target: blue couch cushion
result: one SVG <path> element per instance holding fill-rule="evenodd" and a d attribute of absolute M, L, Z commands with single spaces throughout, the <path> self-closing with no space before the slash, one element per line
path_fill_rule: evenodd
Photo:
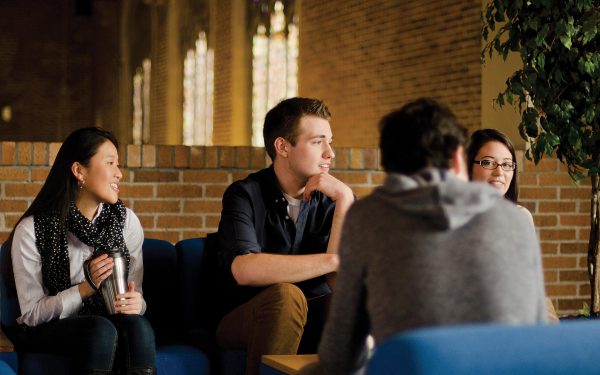
<path fill-rule="evenodd" d="M 510 326 L 493 324 L 431 328 L 427 328 L 399 334 L 378 346 L 368 368 L 368 374 L 555 374 L 600 374 L 600 366 L 598 362 L 598 344 L 600 344 L 600 322 L 588 321 L 586 322 L 570 322 L 556 325 Z"/>
<path fill-rule="evenodd" d="M 193 374 L 202 375 L 209 374 L 209 362 L 204 353 L 197 349 L 189 346 L 166 346 L 157 351 L 157 374 L 160 375 L 183 374 Z"/>
<path fill-rule="evenodd" d="M 202 300 L 202 295 L 201 290 L 209 287 L 201 284 L 202 279 L 201 270 L 203 266 L 204 258 L 204 249 L 205 239 L 201 238 L 194 238 L 180 241 L 175 244 L 179 267 L 180 295 L 179 299 L 182 304 L 181 308 L 182 320 L 184 326 L 189 330 L 201 328 L 205 329 L 200 313 L 205 305 Z"/>
<path fill-rule="evenodd" d="M 221 352 L 221 367 L 223 375 L 241 375 L 245 374 L 246 364 L 246 350 L 226 350 Z"/>
<path fill-rule="evenodd" d="M 245 351 L 236 350 L 228 351 L 221 351 L 217 346 L 215 338 L 216 327 L 224 312 L 224 304 L 221 298 L 227 291 L 223 275 L 219 267 L 217 251 L 216 234 L 209 234 L 206 239 L 202 238 L 185 239 L 176 243 L 180 276 L 181 295 L 183 323 L 186 328 L 185 333 L 190 343 L 200 348 L 209 356 L 213 373 L 232 374 L 243 374 L 245 370 Z"/>
<path fill-rule="evenodd" d="M 19 374 L 24 375 L 35 375 L 49 373 L 50 369 L 53 375 L 69 375 L 70 371 L 70 362 L 69 358 L 62 356 L 48 353 L 32 352 L 21 353 L 20 360 L 20 369 Z"/>
<path fill-rule="evenodd" d="M 2 360 L 0 360 L 0 375 L 12 375 L 16 374 L 15 369 L 8 363 Z"/>
<path fill-rule="evenodd" d="M 7 283 L 6 282 L 4 272 L 4 262 L 8 262 L 7 255 L 8 246 L 6 242 L 2 244 L 0 251 L 0 267 L 3 271 L 0 277 L 0 295 L 1 299 L 0 308 L 0 315 L 2 328 L 5 333 L 17 326 L 16 318 L 21 315 L 15 288 Z"/>
<path fill-rule="evenodd" d="M 204 330 L 209 337 L 214 331 L 223 314 L 223 298 L 224 289 L 222 272 L 218 264 L 217 253 L 216 234 L 209 234 L 206 239 L 196 238 L 179 241 L 175 246 L 177 250 L 178 262 L 180 269 L 180 281 L 183 305 L 182 309 L 184 326 L 188 329 L 197 332 Z"/>
<path fill-rule="evenodd" d="M 157 239 L 145 239 L 143 243 L 143 251 L 144 273 L 143 284 L 144 298 L 147 304 L 145 315 L 154 328 L 157 346 L 162 345 L 177 343 L 181 330 L 181 321 L 176 318 L 181 310 L 177 304 L 178 292 L 178 281 L 177 256 L 174 246 L 169 242 Z"/>
<path fill-rule="evenodd" d="M 178 375 L 193 374 L 202 375 L 209 374 L 209 363 L 207 358 L 204 353 L 197 349 L 189 346 L 182 346 L 174 345 L 157 348 L 156 359 L 157 374 L 161 375 Z M 52 375 L 69 375 L 69 360 L 61 356 L 45 353 L 24 353 L 22 359 L 21 374 L 26 375 L 35 375 L 48 373 L 48 369 L 52 369 Z"/>
<path fill-rule="evenodd" d="M 13 373 L 16 373 L 18 370 L 18 360 L 17 353 L 15 352 L 0 352 L 0 362 L 8 366 L 12 369 Z M 8 372 L 4 369 L 0 369 L 0 375 L 6 374 L 10 374 L 12 372 Z"/>

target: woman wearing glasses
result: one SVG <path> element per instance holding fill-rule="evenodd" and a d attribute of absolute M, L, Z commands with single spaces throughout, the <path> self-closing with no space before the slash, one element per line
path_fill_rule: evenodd
<path fill-rule="evenodd" d="M 511 141 L 506 135 L 499 131 L 494 129 L 482 129 L 476 131 L 472 134 L 469 148 L 467 152 L 467 156 L 469 164 L 469 175 L 472 181 L 482 181 L 487 183 L 501 191 L 505 198 L 517 204 L 530 219 L 533 226 L 533 218 L 531 214 L 525 207 L 518 205 L 518 197 L 517 166 L 515 149 Z M 550 321 L 558 322 L 558 318 L 554 308 L 550 299 L 548 297 L 547 302 L 548 317 Z"/>
<path fill-rule="evenodd" d="M 518 200 L 518 192 L 517 173 L 516 154 L 513 144 L 507 136 L 499 131 L 494 129 L 483 129 L 475 131 L 472 135 L 469 148 L 467 154 L 469 165 L 469 175 L 472 181 L 483 181 L 500 190 L 507 199 L 517 204 Z M 530 213 L 526 208 L 519 206 L 524 210 L 531 219 L 533 224 L 533 219 Z"/>

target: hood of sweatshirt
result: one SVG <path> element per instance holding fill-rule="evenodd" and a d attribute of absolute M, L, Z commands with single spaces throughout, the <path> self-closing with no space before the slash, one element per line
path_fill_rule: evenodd
<path fill-rule="evenodd" d="M 374 191 L 372 198 L 383 201 L 387 206 L 395 208 L 407 214 L 422 217 L 440 229 L 453 229 L 463 226 L 479 214 L 488 210 L 500 200 L 504 199 L 498 190 L 484 183 L 464 181 L 448 170 L 432 168 L 427 168 L 413 175 L 405 175 L 392 173 L 387 175 L 384 185 Z"/>

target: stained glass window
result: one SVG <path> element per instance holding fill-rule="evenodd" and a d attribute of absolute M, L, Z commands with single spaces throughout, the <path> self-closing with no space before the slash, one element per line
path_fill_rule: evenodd
<path fill-rule="evenodd" d="M 212 49 L 208 48 L 207 38 L 205 32 L 200 32 L 195 44 L 195 48 L 188 50 L 184 63 L 183 96 L 184 96 L 183 109 L 183 143 L 186 145 L 212 145 L 213 121 L 214 66 L 214 54 Z"/>
<path fill-rule="evenodd" d="M 151 65 L 150 59 L 144 59 L 140 67 L 137 68 L 133 78 L 133 125 L 132 129 L 133 135 L 133 143 L 136 144 L 149 143 L 150 119 L 150 87 Z"/>
<path fill-rule="evenodd" d="M 298 47 L 298 29 L 293 15 L 286 17 L 284 6 L 282 2 L 278 0 L 274 4 L 266 20 L 259 22 L 254 33 L 252 50 L 253 56 L 252 129 L 252 145 L 258 147 L 264 146 L 262 131 L 265 116 L 267 111 L 283 99 L 297 95 L 297 69 Z M 259 11 L 265 8 L 264 2 L 259 2 Z M 288 0 L 288 8 L 293 3 Z"/>

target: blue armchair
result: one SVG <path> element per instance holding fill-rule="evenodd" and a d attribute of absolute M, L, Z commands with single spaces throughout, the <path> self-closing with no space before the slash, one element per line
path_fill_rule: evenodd
<path fill-rule="evenodd" d="M 428 328 L 401 333 L 378 346 L 368 366 L 368 374 L 416 374 L 423 375 L 446 374 L 476 375 L 495 374 L 599 374 L 598 349 L 600 342 L 600 322 L 586 321 L 584 322 L 568 322 L 555 325 L 511 326 L 494 324 Z"/>

